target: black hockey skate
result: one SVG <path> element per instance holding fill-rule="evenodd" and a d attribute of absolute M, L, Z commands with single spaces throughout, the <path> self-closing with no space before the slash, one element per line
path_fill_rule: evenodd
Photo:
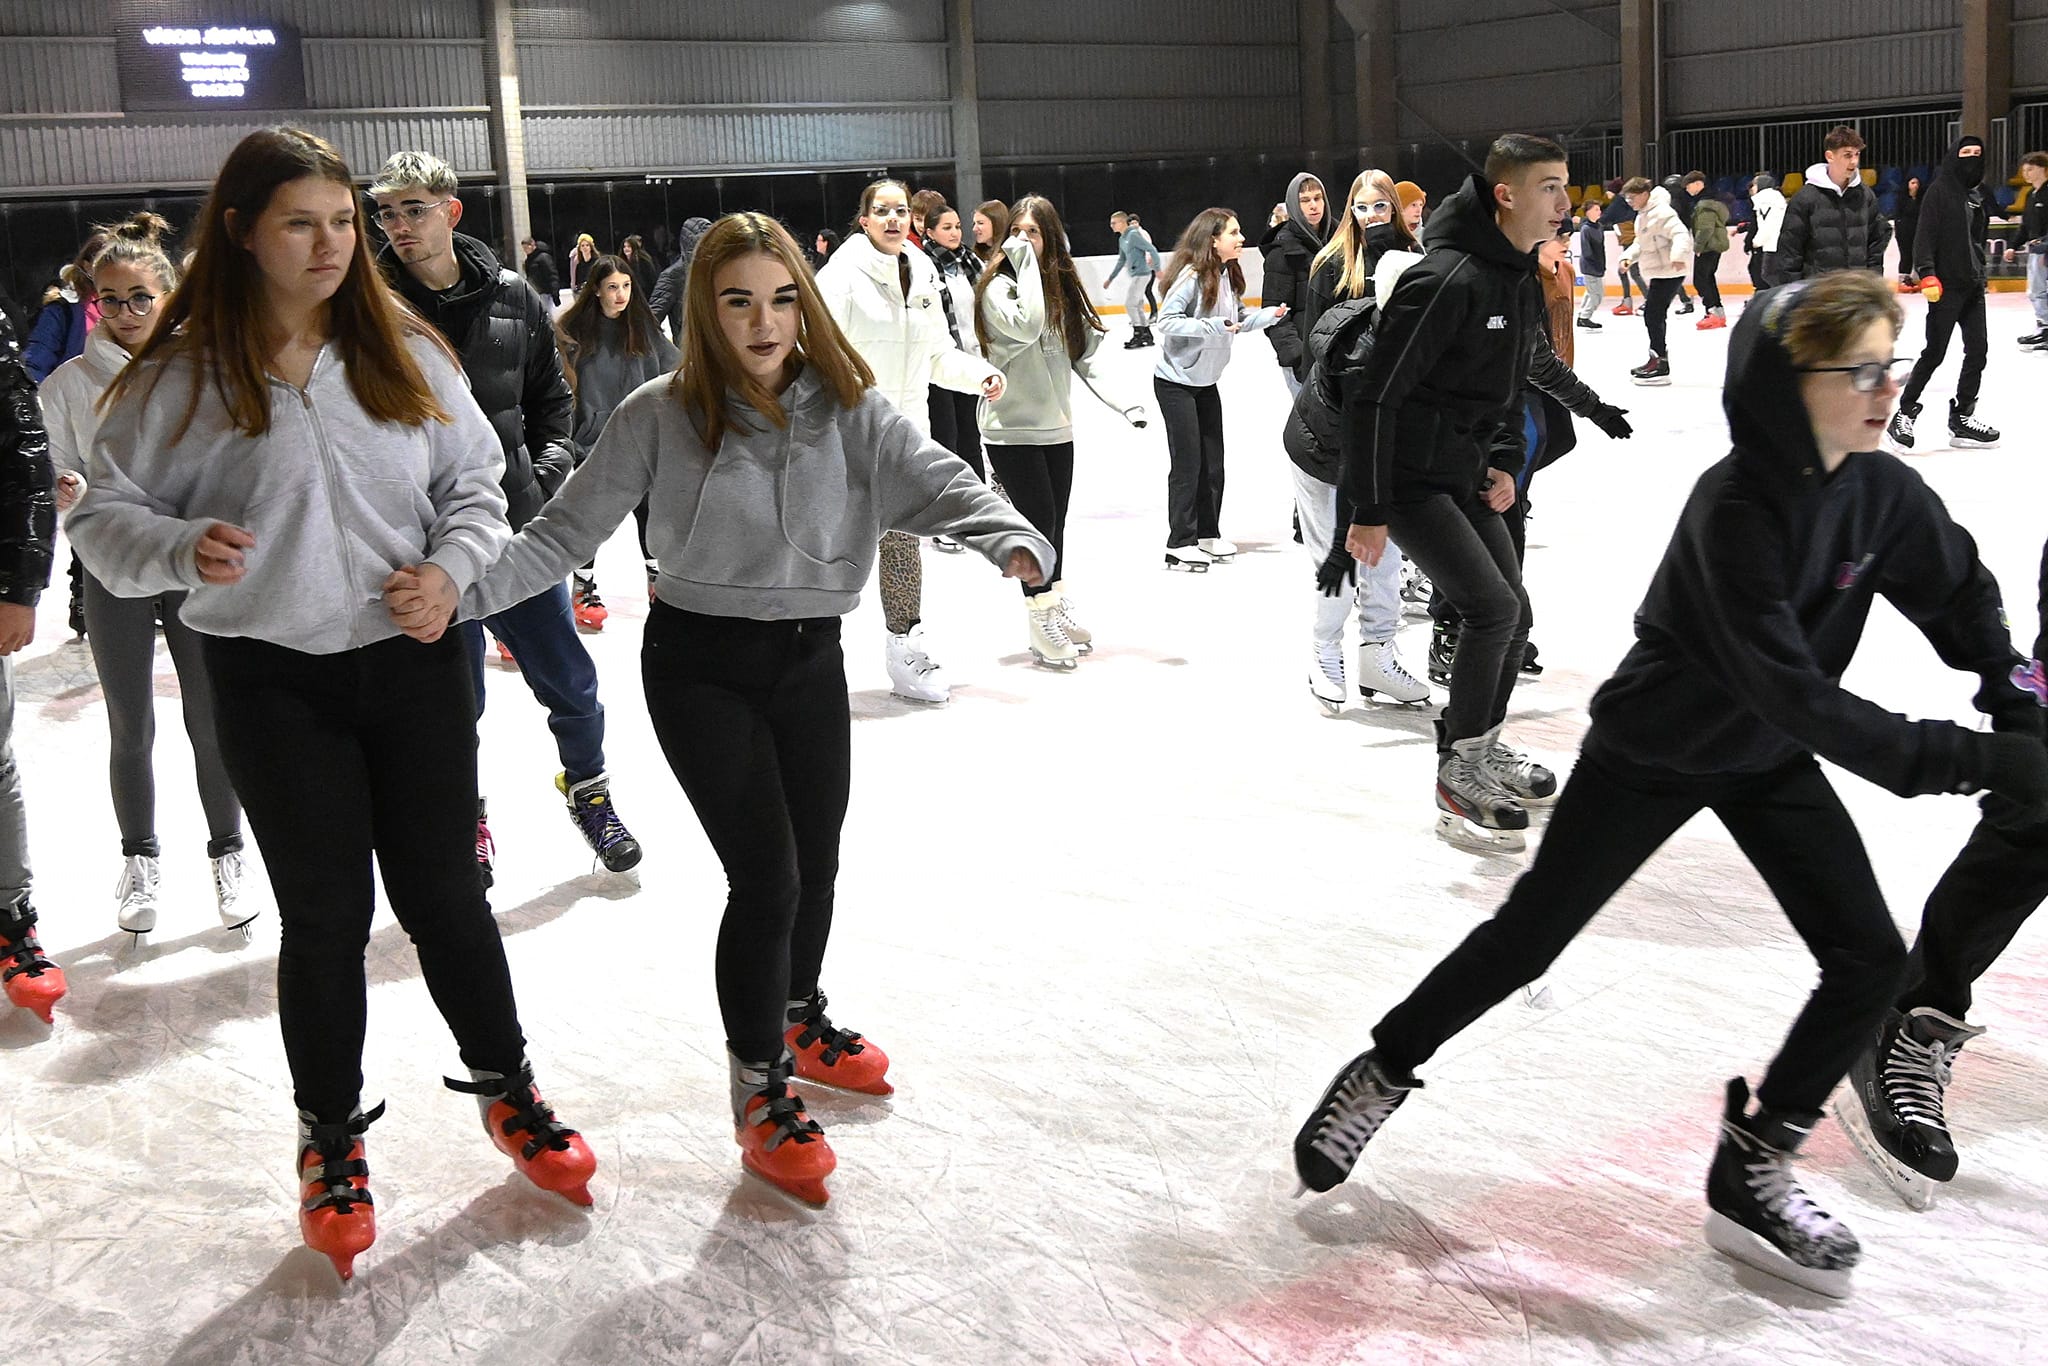
<path fill-rule="evenodd" d="M 1851 1292 L 1850 1273 L 1860 1258 L 1860 1245 L 1846 1226 L 1818 1206 L 1792 1176 L 1791 1160 L 1812 1126 L 1794 1117 L 1761 1110 L 1755 1115 L 1746 1114 L 1749 1095 L 1745 1080 L 1738 1077 L 1729 1082 L 1720 1140 L 1707 1182 L 1709 1213 L 1704 1232 L 1709 1246 L 1729 1257 L 1823 1295 L 1846 1299 Z"/>
<path fill-rule="evenodd" d="M 1461 627 L 1440 622 L 1433 627 L 1426 669 L 1429 681 L 1439 686 L 1448 687 L 1461 635 Z"/>
<path fill-rule="evenodd" d="M 1974 417 L 1974 403 L 1966 410 L 1951 400 L 1949 415 L 1950 445 L 1960 448 L 1988 448 L 1998 446 L 2001 437 L 1999 430 Z"/>
<path fill-rule="evenodd" d="M 1984 1032 L 1927 1006 L 1904 1015 L 1888 1010 L 1873 1044 L 1851 1067 L 1848 1093 L 1836 1095 L 1833 1112 L 1861 1154 L 1912 1209 L 1925 1210 L 1933 1204 L 1936 1185 L 1951 1180 L 1960 1164 L 1942 1111 L 1955 1053 L 1970 1039 Z"/>
<path fill-rule="evenodd" d="M 1397 1076 L 1370 1049 L 1343 1066 L 1295 1137 L 1293 1161 L 1304 1189 L 1325 1192 L 1347 1180 L 1366 1143 L 1421 1082 L 1411 1075 Z"/>
<path fill-rule="evenodd" d="M 1895 448 L 1903 452 L 1910 452 L 1915 444 L 1915 425 L 1920 411 L 1918 407 L 1909 408 L 1902 404 L 1889 421 L 1886 428 L 1885 435 Z"/>
<path fill-rule="evenodd" d="M 1452 845 L 1475 852 L 1512 854 L 1522 852 L 1527 846 L 1522 832 L 1529 828 L 1529 817 L 1520 800 L 1494 776 L 1488 756 L 1497 736 L 1496 731 L 1443 745 L 1443 722 L 1439 719 L 1439 768 L 1436 786 L 1437 835 Z"/>
<path fill-rule="evenodd" d="M 642 846 L 626 829 L 612 804 L 607 773 L 571 784 L 564 772 L 558 774 L 555 785 L 567 802 L 569 816 L 605 869 L 613 873 L 628 873 L 642 861 Z"/>
<path fill-rule="evenodd" d="M 1547 803 L 1555 800 L 1560 788 L 1553 771 L 1501 740 L 1497 726 L 1489 735 L 1491 742 L 1482 759 L 1486 774 L 1525 805 Z"/>

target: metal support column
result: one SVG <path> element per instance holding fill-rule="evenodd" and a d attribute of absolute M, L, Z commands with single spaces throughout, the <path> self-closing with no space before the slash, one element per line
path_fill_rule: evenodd
<path fill-rule="evenodd" d="M 1658 171 L 1653 148 L 1661 139 L 1661 100 L 1658 7 L 1662 0 L 1620 0 L 1621 34 L 1622 173 L 1626 176 L 1652 176 Z"/>
<path fill-rule="evenodd" d="M 1337 0 L 1338 11 L 1353 33 L 1359 168 L 1375 168 L 1397 174 L 1400 155 L 1397 123 L 1394 0 Z"/>
<path fill-rule="evenodd" d="M 2012 53 L 2012 0 L 1962 0 L 1962 77 L 1961 132 L 1990 140 L 1993 136 L 1994 124 L 2006 119 L 2011 109 Z M 2013 165 L 1986 166 L 1986 183 L 1998 183 L 2014 171 Z M 1987 146 L 1988 155 L 2008 156 L 2009 148 Z"/>
<path fill-rule="evenodd" d="M 1326 178 L 1333 151 L 1334 131 L 1329 54 L 1332 0 L 1301 0 L 1299 25 L 1301 130 L 1308 167 Z"/>
<path fill-rule="evenodd" d="M 517 48 L 511 0 L 478 0 L 484 35 L 484 57 L 491 159 L 496 180 L 506 191 L 504 212 L 501 222 L 505 236 L 495 245 L 507 263 L 521 263 L 520 241 L 532 235 Z M 566 264 L 561 243 L 548 244 Z"/>
<path fill-rule="evenodd" d="M 955 181 L 954 203 L 971 229 L 972 209 L 984 199 L 973 10 L 973 0 L 947 0 L 948 72 Z"/>

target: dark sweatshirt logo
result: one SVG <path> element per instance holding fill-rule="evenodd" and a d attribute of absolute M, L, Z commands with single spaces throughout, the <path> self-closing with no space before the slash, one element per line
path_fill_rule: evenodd
<path fill-rule="evenodd" d="M 1865 555 L 1860 561 L 1853 562 L 1845 561 L 1838 568 L 1835 575 L 1834 586 L 1837 590 L 1847 590 L 1854 587 L 1873 562 L 1875 553 Z"/>
<path fill-rule="evenodd" d="M 2017 689 L 2031 693 L 2039 706 L 2048 707 L 2048 674 L 2040 660 L 2031 660 L 2024 664 L 2015 666 L 2010 675 L 2010 680 Z"/>

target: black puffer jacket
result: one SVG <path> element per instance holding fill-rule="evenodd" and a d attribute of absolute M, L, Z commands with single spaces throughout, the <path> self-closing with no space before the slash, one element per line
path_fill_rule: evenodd
<path fill-rule="evenodd" d="M 679 256 L 659 276 L 649 296 L 649 305 L 658 322 L 668 324 L 671 337 L 679 347 L 683 339 L 685 290 L 689 271 L 698 243 L 712 225 L 709 219 L 693 216 L 683 224 L 678 236 Z"/>
<path fill-rule="evenodd" d="M 1934 275 L 1942 281 L 1945 291 L 1956 290 L 1958 303 L 1970 291 L 1982 292 L 1987 281 L 1986 244 L 1989 219 L 1981 186 L 1984 167 L 1981 138 L 1961 137 L 1923 191 L 1921 213 L 1910 264 L 1920 276 Z M 1981 151 L 1971 158 L 1960 155 L 1962 146 L 1974 143 Z"/>
<path fill-rule="evenodd" d="M 552 303 L 558 292 L 558 274 L 554 259 L 545 243 L 537 243 L 535 249 L 527 255 L 523 264 L 523 271 L 529 281 L 544 299 Z"/>
<path fill-rule="evenodd" d="M 1991 738 L 1947 721 L 1911 721 L 1842 689 L 1840 680 L 1858 646 L 1872 601 L 1881 594 L 1927 637 L 1946 664 L 1981 678 L 1976 704 L 2001 730 L 2040 734 L 2041 714 L 2003 620 L 1998 585 L 1979 561 L 1974 544 L 1916 472 L 1891 455 L 1875 451 L 1851 455 L 1832 475 L 1825 472 L 1781 337 L 1802 286 L 1763 292 L 1743 313 L 1732 333 L 1723 399 L 1734 449 L 1699 478 L 1634 623 L 1638 641 L 1593 699 L 1586 750 L 1643 768 L 1693 776 L 1764 773 L 1813 752 L 1899 795 L 1974 790 L 1984 784 Z"/>
<path fill-rule="evenodd" d="M 1407 270 L 1381 306 L 1371 358 L 1343 387 L 1344 490 L 1360 525 L 1384 525 L 1386 508 L 1443 492 L 1462 503 L 1476 496 L 1491 465 L 1518 475 L 1522 465 L 1521 392 L 1530 382 L 1547 388 L 1562 367 L 1544 339 L 1548 311 L 1536 273 L 1536 254 L 1513 247 L 1497 228 L 1485 180 L 1474 174 L 1430 216 L 1425 229 L 1426 256 Z"/>
<path fill-rule="evenodd" d="M 33 608 L 49 583 L 55 527 L 54 478 L 47 435 L 43 426 L 34 382 L 29 378 L 9 320 L 0 313 L 0 601 Z"/>
<path fill-rule="evenodd" d="M 1770 255 L 1765 276 L 1772 285 L 1810 278 L 1836 269 L 1882 270 L 1891 234 L 1890 222 L 1879 211 L 1876 195 L 1857 178 L 1844 190 L 1838 190 L 1828 178 L 1824 161 L 1809 169 L 1806 182 L 1788 201 L 1776 250 Z"/>
<path fill-rule="evenodd" d="M 508 501 L 508 520 L 515 531 L 534 517 L 572 470 L 570 439 L 575 406 L 559 358 L 550 308 L 520 273 L 503 268 L 483 242 L 456 232 L 453 247 L 463 272 L 459 284 L 439 294 L 414 279 L 387 246 L 378 259 L 388 279 L 423 317 L 442 332 L 458 354 L 475 399 L 499 436 L 506 462 L 500 485 Z"/>
<path fill-rule="evenodd" d="M 1290 371 L 1297 380 L 1305 380 L 1311 363 L 1305 345 L 1312 319 L 1308 317 L 1311 264 L 1326 242 L 1330 214 L 1326 198 L 1324 219 L 1320 225 L 1310 223 L 1299 206 L 1299 196 L 1309 182 L 1321 188 L 1320 178 L 1303 172 L 1290 182 L 1286 202 L 1289 217 L 1268 231 L 1260 242 L 1264 273 L 1260 299 L 1263 306 L 1286 305 L 1290 313 L 1266 330 L 1281 367 Z"/>

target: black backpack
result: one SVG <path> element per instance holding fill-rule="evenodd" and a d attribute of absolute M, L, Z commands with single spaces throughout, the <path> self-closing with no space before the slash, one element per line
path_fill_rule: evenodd
<path fill-rule="evenodd" d="M 1311 362 L 1310 374 L 1295 402 L 1295 414 L 1313 444 L 1328 453 L 1339 450 L 1339 420 L 1341 409 L 1341 376 L 1362 368 L 1372 349 L 1377 312 L 1375 299 L 1367 298 L 1341 300 L 1326 310 L 1311 329 L 1306 342 Z"/>

